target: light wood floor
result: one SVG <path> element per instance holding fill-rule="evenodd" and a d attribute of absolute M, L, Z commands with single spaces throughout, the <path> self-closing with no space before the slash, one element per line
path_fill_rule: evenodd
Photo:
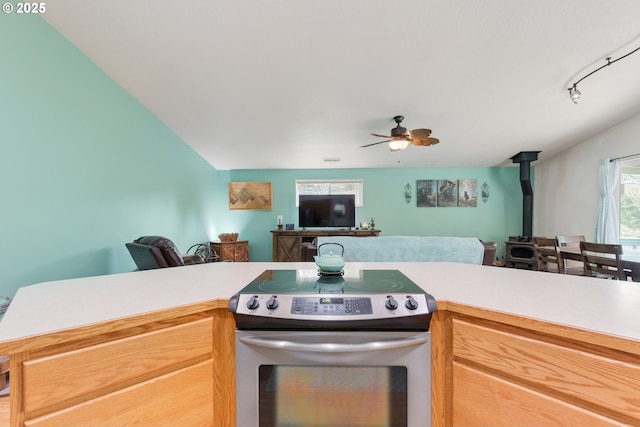
<path fill-rule="evenodd" d="M 10 423 L 10 411 L 9 396 L 0 397 L 0 427 L 9 427 Z"/>

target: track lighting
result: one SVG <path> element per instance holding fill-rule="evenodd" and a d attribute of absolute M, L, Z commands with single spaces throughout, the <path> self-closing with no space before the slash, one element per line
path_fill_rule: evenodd
<path fill-rule="evenodd" d="M 576 84 L 574 84 L 569 90 L 570 97 L 573 103 L 576 104 L 577 104 L 577 100 L 581 97 L 582 94 L 581 93 L 577 88 Z"/>
<path fill-rule="evenodd" d="M 640 46 L 630 52 L 612 61 L 610 56 L 606 58 L 606 63 L 598 68 L 590 72 L 581 78 L 579 79 L 568 88 L 570 98 L 573 103 L 577 105 L 577 100 L 581 97 L 582 93 L 578 90 L 577 85 L 585 79 L 606 67 L 611 65 L 616 62 L 631 55 L 636 52 L 640 50 Z"/>

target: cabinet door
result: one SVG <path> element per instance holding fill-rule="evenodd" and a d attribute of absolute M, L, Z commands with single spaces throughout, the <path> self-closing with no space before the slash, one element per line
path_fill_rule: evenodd
<path fill-rule="evenodd" d="M 236 244 L 234 243 L 223 243 L 221 247 L 221 260 L 223 261 L 227 260 L 236 261 Z"/>
<path fill-rule="evenodd" d="M 212 409 L 213 393 L 213 361 L 209 359 L 199 363 L 105 395 L 94 398 L 80 404 L 29 420 L 24 424 L 33 427 L 51 427 L 64 426 L 68 427 L 132 425 L 163 426 L 214 426 L 214 413 Z"/>
<path fill-rule="evenodd" d="M 235 261 L 238 262 L 248 262 L 249 260 L 249 253 L 248 242 L 239 242 L 236 246 L 236 255 L 235 253 L 236 258 Z"/>
<path fill-rule="evenodd" d="M 273 235 L 273 262 L 295 262 L 300 261 L 300 235 L 294 235 L 288 236 L 284 235 Z"/>
<path fill-rule="evenodd" d="M 603 426 L 632 424 L 639 425 L 640 409 L 634 402 L 640 394 L 640 365 L 637 359 L 622 353 L 592 345 L 583 345 L 559 338 L 530 333 L 526 330 L 486 323 L 476 323 L 471 319 L 457 319 L 452 320 L 453 392 L 453 425 L 529 426 L 540 425 L 566 426 L 583 425 Z"/>

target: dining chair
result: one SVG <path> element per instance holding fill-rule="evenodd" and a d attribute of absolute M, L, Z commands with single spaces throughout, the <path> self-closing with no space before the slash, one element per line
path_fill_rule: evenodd
<path fill-rule="evenodd" d="M 577 275 L 585 275 L 585 272 L 583 262 L 563 258 L 560 252 L 563 248 L 574 250 L 576 254 L 580 254 L 580 242 L 586 240 L 584 235 L 563 236 L 556 236 L 557 247 L 559 252 L 560 259 L 564 274 Z"/>
<path fill-rule="evenodd" d="M 560 247 L 574 246 L 579 247 L 581 241 L 586 241 L 585 236 L 581 235 L 569 236 L 563 236 L 557 235 L 559 236 L 556 236 L 557 245 Z"/>
<path fill-rule="evenodd" d="M 626 275 L 622 265 L 621 255 L 623 251 L 621 245 L 613 244 L 608 244 L 594 243 L 582 241 L 580 247 L 584 262 L 584 270 L 587 276 L 603 278 L 607 278 L 626 281 Z"/>
<path fill-rule="evenodd" d="M 563 273 L 564 271 L 558 251 L 555 238 L 537 237 L 533 238 L 534 251 L 539 271 L 558 273 Z"/>

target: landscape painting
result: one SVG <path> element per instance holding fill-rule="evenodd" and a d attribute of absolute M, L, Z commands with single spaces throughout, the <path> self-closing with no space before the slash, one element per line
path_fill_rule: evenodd
<path fill-rule="evenodd" d="M 457 180 L 444 179 L 438 180 L 437 207 L 453 207 L 457 206 Z"/>
<path fill-rule="evenodd" d="M 462 179 L 458 181 L 458 207 L 477 207 L 477 180 L 473 179 Z"/>
<path fill-rule="evenodd" d="M 437 199 L 437 180 L 416 180 L 416 193 L 417 207 L 436 207 Z"/>

